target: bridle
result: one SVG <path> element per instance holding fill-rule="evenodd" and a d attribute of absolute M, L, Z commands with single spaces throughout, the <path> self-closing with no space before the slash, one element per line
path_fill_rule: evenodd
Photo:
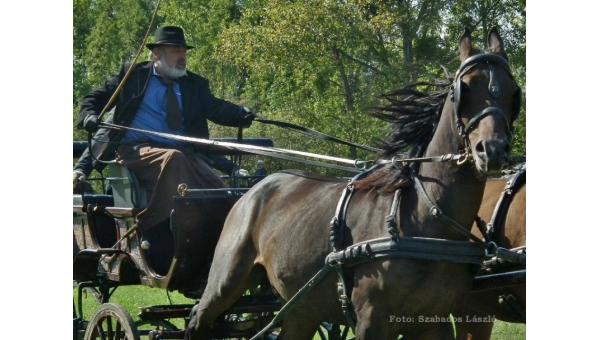
<path fill-rule="evenodd" d="M 471 240 L 453 240 L 400 235 L 398 229 L 398 218 L 402 194 L 400 188 L 395 191 L 389 214 L 385 218 L 385 227 L 391 236 L 372 239 L 346 246 L 343 235 L 346 228 L 346 217 L 350 201 L 355 191 L 354 183 L 390 162 L 393 166 L 404 165 L 408 162 L 438 162 L 457 161 L 460 165 L 471 153 L 468 137 L 483 118 L 492 115 L 500 116 L 504 120 L 508 136 L 512 136 L 511 125 L 501 109 L 495 106 L 487 107 L 475 115 L 464 125 L 461 119 L 460 108 L 462 77 L 473 69 L 477 64 L 486 63 L 490 73 L 490 80 L 488 90 L 494 99 L 503 96 L 495 72 L 495 66 L 503 67 L 513 79 L 508 62 L 500 56 L 488 53 L 484 53 L 467 58 L 457 71 L 451 93 L 458 132 L 464 143 L 466 153 L 414 158 L 395 158 L 379 161 L 374 166 L 351 179 L 343 190 L 329 227 L 329 244 L 332 250 L 326 257 L 324 266 L 289 299 L 267 326 L 250 339 L 257 339 L 280 322 L 298 302 L 333 270 L 338 276 L 337 291 L 342 311 L 347 322 L 353 329 L 356 324 L 356 317 L 351 300 L 351 293 L 348 288 L 353 287 L 346 280 L 344 269 L 371 261 L 395 258 L 442 261 L 457 263 L 481 265 L 483 259 L 493 256 L 498 256 L 499 252 L 505 250 L 492 242 L 486 243 L 471 233 L 470 230 L 442 212 L 436 202 L 429 197 L 418 175 L 410 170 L 419 199 L 424 199 L 432 217 Z M 516 119 L 520 106 L 520 87 L 515 94 L 512 120 Z"/>
<path fill-rule="evenodd" d="M 397 166 L 404 166 L 410 163 L 441 162 L 456 161 L 459 166 L 465 163 L 472 155 L 470 142 L 468 136 L 477 128 L 480 121 L 484 118 L 492 115 L 497 117 L 504 121 L 507 137 L 511 140 L 514 133 L 514 128 L 509 120 L 505 116 L 502 110 L 496 106 L 488 106 L 469 119 L 466 125 L 463 122 L 461 112 L 461 100 L 465 85 L 462 81 L 462 77 L 469 73 L 478 65 L 484 63 L 487 65 L 490 76 L 490 80 L 488 86 L 488 90 L 491 96 L 496 99 L 502 97 L 502 92 L 496 71 L 497 66 L 504 68 L 507 72 L 510 78 L 514 80 L 510 67 L 507 60 L 499 55 L 491 53 L 482 53 L 470 57 L 463 61 L 455 74 L 454 80 L 450 89 L 450 98 L 453 103 L 453 107 L 455 124 L 460 140 L 461 144 L 457 153 L 453 153 L 436 156 L 424 157 L 405 157 L 401 154 L 387 160 L 378 160 L 377 164 L 384 164 L 391 163 Z M 513 96 L 512 121 L 514 122 L 518 116 L 521 106 L 521 88 L 516 84 L 517 89 Z"/>
<path fill-rule="evenodd" d="M 503 57 L 499 55 L 487 52 L 472 56 L 464 60 L 456 72 L 451 89 L 451 99 L 453 103 L 457 131 L 463 143 L 464 151 L 467 155 L 471 155 L 471 145 L 468 137 L 470 133 L 476 129 L 480 121 L 484 118 L 492 115 L 497 117 L 504 121 L 507 136 L 512 140 L 513 132 L 513 127 L 500 108 L 496 106 L 488 106 L 476 114 L 464 125 L 461 113 L 461 97 L 464 90 L 464 82 L 462 82 L 462 77 L 469 73 L 478 65 L 484 63 L 487 65 L 489 72 L 489 78 L 488 91 L 492 97 L 496 99 L 502 97 L 502 92 L 496 71 L 496 67 L 500 67 L 506 70 L 510 78 L 514 80 L 508 61 Z M 517 86 L 513 100 L 513 104 L 512 121 L 516 119 L 520 110 L 521 102 L 521 89 Z"/>

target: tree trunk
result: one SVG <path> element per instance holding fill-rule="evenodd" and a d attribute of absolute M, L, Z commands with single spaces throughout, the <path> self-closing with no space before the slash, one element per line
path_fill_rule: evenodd
<path fill-rule="evenodd" d="M 340 52 L 338 48 L 334 47 L 333 50 L 333 56 L 337 67 L 341 77 L 342 81 L 347 112 L 351 112 L 354 106 L 354 101 L 352 88 L 344 67 Z"/>
<path fill-rule="evenodd" d="M 406 71 L 409 76 L 411 82 L 414 81 L 415 76 L 413 70 L 414 59 L 413 46 L 413 36 L 408 27 L 405 27 L 402 29 L 403 33 L 403 49 L 404 63 Z"/>

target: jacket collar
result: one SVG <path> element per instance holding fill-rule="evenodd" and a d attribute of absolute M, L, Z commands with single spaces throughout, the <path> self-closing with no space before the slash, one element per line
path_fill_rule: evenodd
<path fill-rule="evenodd" d="M 184 119 L 184 121 L 190 118 L 191 111 L 189 112 L 190 105 L 190 101 L 192 97 L 190 83 L 191 78 L 188 71 L 187 75 L 178 79 L 177 81 L 179 84 L 182 95 L 182 112 Z M 136 77 L 138 81 L 138 87 L 140 95 L 144 94 L 148 85 L 149 80 L 152 75 L 153 71 L 153 61 L 148 61 L 141 64 L 137 71 Z"/>

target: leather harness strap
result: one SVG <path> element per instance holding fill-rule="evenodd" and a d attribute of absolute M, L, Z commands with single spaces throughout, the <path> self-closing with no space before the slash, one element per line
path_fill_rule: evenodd
<path fill-rule="evenodd" d="M 475 216 L 475 222 L 481 233 L 484 235 L 486 243 L 494 246 L 494 255 L 491 259 L 484 261 L 483 265 L 487 268 L 492 268 L 503 263 L 510 263 L 522 265 L 526 265 L 526 258 L 525 247 L 520 247 L 516 249 L 510 249 L 496 246 L 500 239 L 501 226 L 505 223 L 510 205 L 515 195 L 518 191 L 526 182 L 526 169 L 524 165 L 508 180 L 497 202 L 489 223 L 487 223 L 479 216 Z"/>
<path fill-rule="evenodd" d="M 466 228 L 459 223 L 455 220 L 443 213 L 439 206 L 436 205 L 430 198 L 424 189 L 423 184 L 418 175 L 419 174 L 414 174 L 413 179 L 418 195 L 422 198 L 429 208 L 429 211 L 431 215 L 456 231 L 477 243 L 483 243 L 483 241 L 478 237 L 470 232 L 470 230 Z"/>
<path fill-rule="evenodd" d="M 372 152 L 381 152 L 384 150 L 370 146 L 352 142 L 347 141 L 333 136 L 327 135 L 318 131 L 301 126 L 286 122 L 267 119 L 260 117 L 256 117 L 255 121 L 265 124 L 273 125 L 282 128 L 287 129 L 301 133 L 308 136 L 316 138 L 321 140 L 333 142 L 340 144 L 362 149 Z"/>
<path fill-rule="evenodd" d="M 507 119 L 504 115 L 501 109 L 497 107 L 487 107 L 478 113 L 478 114 L 471 118 L 465 127 L 465 132 L 467 135 L 476 128 L 479 121 L 486 117 L 490 115 L 495 115 L 502 120 L 506 121 L 505 122 L 506 133 L 510 136 L 513 133 L 509 129 L 509 123 Z"/>
<path fill-rule="evenodd" d="M 490 242 L 491 240 L 488 239 L 487 234 L 487 223 L 478 215 L 476 215 L 475 218 L 475 223 L 479 231 L 484 237 L 486 242 Z"/>
<path fill-rule="evenodd" d="M 516 193 L 526 182 L 526 168 L 524 167 L 516 172 L 507 182 L 503 191 L 497 203 L 491 218 L 487 226 L 487 237 L 491 240 L 497 240 L 499 235 L 498 234 L 503 221 L 505 221 L 511 203 Z"/>
<path fill-rule="evenodd" d="M 454 110 L 456 122 L 456 127 L 460 136 L 462 137 L 464 146 L 467 150 L 470 148 L 467 136 L 476 127 L 480 120 L 489 115 L 493 114 L 504 119 L 508 137 L 512 135 L 509 122 L 500 108 L 493 106 L 485 108 L 474 116 L 464 125 L 461 119 L 460 109 L 461 103 L 461 96 L 463 88 L 462 77 L 471 71 L 477 65 L 483 63 L 487 65 L 490 74 L 489 78 L 488 91 L 493 98 L 499 98 L 502 94 L 497 77 L 495 66 L 499 66 L 506 70 L 509 76 L 514 79 L 512 75 L 508 61 L 504 58 L 493 53 L 481 53 L 470 57 L 463 61 L 460 66 L 455 75 L 454 83 L 452 85 L 452 100 L 454 104 Z M 520 87 L 517 91 L 520 93 Z"/>
<path fill-rule="evenodd" d="M 414 237 L 408 237 L 404 236 L 395 241 L 390 237 L 386 237 L 359 242 L 339 251 L 330 253 L 327 257 L 325 263 L 330 265 L 342 263 L 346 266 L 353 266 L 364 263 L 391 258 L 418 259 L 421 260 L 442 261 L 480 265 L 485 255 L 485 245 L 466 241 L 460 241 L 434 238 Z"/>
<path fill-rule="evenodd" d="M 390 212 L 385 218 L 385 225 L 390 237 L 365 241 L 345 247 L 344 236 L 347 227 L 346 220 L 347 212 L 354 190 L 354 182 L 366 176 L 380 164 L 352 178 L 342 192 L 336 208 L 335 214 L 330 223 L 329 240 L 332 251 L 326 258 L 326 264 L 334 268 L 338 276 L 337 291 L 343 313 L 349 325 L 354 328 L 357 320 L 351 300 L 353 282 L 351 282 L 352 275 L 347 271 L 358 264 L 378 259 L 397 258 L 403 258 L 444 261 L 481 265 L 486 254 L 486 250 L 483 242 L 455 220 L 443 213 L 439 207 L 428 196 L 421 181 L 415 173 L 411 175 L 419 197 L 423 199 L 428 206 L 432 216 L 476 242 L 463 241 L 429 238 L 400 236 L 398 226 L 398 212 L 401 201 L 402 189 L 396 190 L 391 205 Z"/>
<path fill-rule="evenodd" d="M 352 178 L 344 189 L 338 202 L 334 216 L 331 221 L 329 227 L 329 242 L 333 252 L 337 252 L 344 248 L 345 240 L 345 232 L 347 228 L 346 217 L 350 201 L 354 192 L 354 182 L 365 177 L 377 168 L 383 166 L 379 164 L 372 167 L 366 171 L 357 175 Z M 334 268 L 338 276 L 337 291 L 339 300 L 341 305 L 342 311 L 349 325 L 354 329 L 356 322 L 356 317 L 353 306 L 350 299 L 353 284 L 351 281 L 351 274 L 344 270 L 343 262 L 332 262 L 328 265 Z"/>
<path fill-rule="evenodd" d="M 343 312 L 349 325 L 354 329 L 356 322 L 356 318 L 348 290 L 348 285 L 345 279 L 344 269 L 363 263 L 392 258 L 414 259 L 472 264 L 481 266 L 484 259 L 493 253 L 495 255 L 498 249 L 492 241 L 492 248 L 488 250 L 488 245 L 455 220 L 443 213 L 439 207 L 430 199 L 418 175 L 413 170 L 411 174 L 418 196 L 426 202 L 431 216 L 473 241 L 462 241 L 432 238 L 399 236 L 397 216 L 401 198 L 401 188 L 395 192 L 390 212 L 385 219 L 385 226 L 391 236 L 368 240 L 345 247 L 343 237 L 347 227 L 345 219 L 350 200 L 354 192 L 354 181 L 364 177 L 378 167 L 388 163 L 403 166 L 407 165 L 408 160 L 392 160 L 378 164 L 354 177 L 343 190 L 330 225 L 329 242 L 332 250 L 325 259 L 325 264 L 310 281 L 296 293 L 265 328 L 250 340 L 256 339 L 282 320 L 298 299 L 323 280 L 329 271 L 334 270 L 338 276 L 338 293 Z M 457 129 L 464 142 L 464 153 L 422 158 L 417 161 L 442 162 L 456 160 L 461 164 L 463 154 L 471 154 L 468 135 L 484 117 L 492 114 L 501 116 L 507 121 L 499 107 L 488 107 L 470 119 L 466 126 L 462 122 L 459 115 L 461 77 L 478 63 L 484 62 L 488 65 L 490 72 L 495 73 L 492 64 L 503 66 L 510 75 L 510 69 L 506 60 L 498 55 L 485 53 L 470 57 L 463 62 L 456 74 L 453 97 Z M 501 90 L 493 82 L 495 74 L 491 79 L 488 89 L 493 97 L 499 96 Z"/>
<path fill-rule="evenodd" d="M 401 197 L 402 191 L 401 189 L 397 189 L 394 194 L 394 196 L 391 207 L 389 215 L 385 219 L 385 224 L 388 232 L 393 240 L 398 241 L 400 238 L 397 219 L 398 219 L 398 213 L 401 201 Z"/>

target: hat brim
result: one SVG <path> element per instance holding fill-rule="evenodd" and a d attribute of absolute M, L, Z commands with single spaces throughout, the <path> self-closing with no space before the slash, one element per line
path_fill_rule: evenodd
<path fill-rule="evenodd" d="M 145 45 L 147 46 L 147 48 L 151 50 L 156 47 L 161 46 L 169 46 L 184 47 L 189 50 L 194 48 L 194 46 L 186 45 L 171 43 L 149 43 Z"/>

